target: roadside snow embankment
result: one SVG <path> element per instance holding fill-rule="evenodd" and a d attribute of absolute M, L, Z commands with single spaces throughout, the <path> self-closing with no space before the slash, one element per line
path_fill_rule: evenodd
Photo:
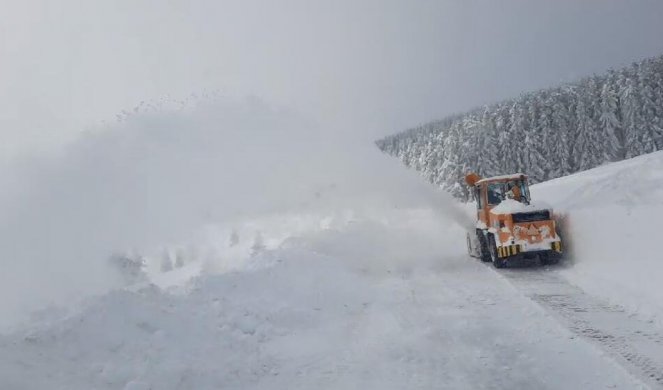
<path fill-rule="evenodd" d="M 253 252 L 276 247 L 282 242 L 306 232 L 332 228 L 348 219 L 343 212 L 378 215 L 384 210 L 425 207 L 455 211 L 453 200 L 422 180 L 350 131 L 324 128 L 291 111 L 271 108 L 256 98 L 243 101 L 213 96 L 187 108 L 137 112 L 87 133 L 60 153 L 27 157 L 0 178 L 0 245 L 2 249 L 0 281 L 0 333 L 26 319 L 30 312 L 53 303 L 69 305 L 85 297 L 121 288 L 141 276 L 143 262 L 151 280 L 161 285 L 176 284 L 203 271 L 225 272 L 248 266 L 243 261 Z M 174 268 L 176 273 L 156 275 Z M 127 272 L 118 276 L 117 266 Z"/>
<path fill-rule="evenodd" d="M 401 319 L 393 317 L 393 306 L 403 300 L 414 299 L 414 291 L 393 291 L 389 283 L 406 283 L 401 279 L 417 271 L 427 275 L 450 259 L 440 259 L 440 253 L 460 257 L 464 248 L 453 244 L 463 240 L 462 228 L 443 222 L 429 209 L 392 210 L 376 215 L 358 214 L 342 216 L 320 228 L 314 227 L 284 240 L 270 233 L 269 222 L 264 221 L 265 248 L 248 254 L 238 249 L 235 267 L 222 273 L 204 272 L 189 282 L 164 289 L 151 285 L 112 292 L 89 300 L 79 309 L 68 315 L 53 313 L 38 323 L 11 335 L 0 336 L 0 382 L 1 388 L 134 389 L 305 388 L 346 388 L 361 381 L 379 382 L 380 376 L 364 378 L 356 371 L 400 367 L 403 363 L 381 350 L 392 346 L 402 334 Z M 399 343 L 415 343 L 423 339 L 428 328 L 423 328 Z M 173 277 L 170 284 L 182 276 L 179 269 L 155 274 L 155 278 Z M 250 234 L 246 245 L 240 232 L 237 247 L 251 245 Z M 227 264 L 220 259 L 217 265 Z"/>
<path fill-rule="evenodd" d="M 566 235 L 572 239 L 572 266 L 563 271 L 570 280 L 589 292 L 607 297 L 617 303 L 649 316 L 663 324 L 663 260 L 660 225 L 663 220 L 663 152 L 657 152 L 532 186 L 533 198 L 543 200 L 553 205 L 556 211 L 567 215 L 568 223 Z"/>

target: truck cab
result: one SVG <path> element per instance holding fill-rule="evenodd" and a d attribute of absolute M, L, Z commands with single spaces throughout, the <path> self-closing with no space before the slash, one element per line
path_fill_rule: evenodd
<path fill-rule="evenodd" d="M 499 176 L 482 179 L 475 174 L 467 174 L 466 181 L 475 199 L 477 210 L 477 219 L 475 232 L 468 233 L 468 250 L 471 255 L 486 261 L 492 261 L 497 268 L 502 268 L 515 259 L 538 257 L 543 264 L 550 264 L 558 261 L 562 251 L 561 240 L 557 232 L 551 209 L 546 206 L 533 204 L 531 200 L 527 176 L 521 173 L 511 175 Z"/>

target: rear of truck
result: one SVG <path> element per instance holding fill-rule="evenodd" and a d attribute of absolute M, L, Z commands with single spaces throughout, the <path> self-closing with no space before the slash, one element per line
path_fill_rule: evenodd
<path fill-rule="evenodd" d="M 491 231 L 495 236 L 495 241 L 497 256 L 502 259 L 527 258 L 539 257 L 544 264 L 554 263 L 558 261 L 562 252 L 561 240 L 556 231 L 555 221 L 553 220 L 551 211 L 547 209 L 528 211 L 491 215 L 493 222 Z"/>
<path fill-rule="evenodd" d="M 562 245 L 552 213 L 549 207 L 538 207 L 531 203 L 527 176 L 523 174 L 508 175 L 482 179 L 477 174 L 469 174 L 465 180 L 472 189 L 477 205 L 477 218 L 476 231 L 468 234 L 467 244 L 470 255 L 492 263 L 500 269 L 513 260 L 523 258 L 539 258 L 544 265 L 558 262 L 562 253 Z"/>

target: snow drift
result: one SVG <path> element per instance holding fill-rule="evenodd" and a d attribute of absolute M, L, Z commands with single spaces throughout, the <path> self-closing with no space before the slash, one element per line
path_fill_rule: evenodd
<path fill-rule="evenodd" d="M 532 186 L 532 198 L 544 200 L 553 205 L 555 210 L 566 215 L 567 227 L 566 236 L 572 240 L 570 267 L 563 272 L 569 279 L 594 294 L 611 298 L 615 302 L 652 317 L 663 323 L 663 290 L 660 283 L 663 267 L 658 225 L 663 217 L 663 152 L 658 152 L 611 164 L 580 173 Z"/>
<path fill-rule="evenodd" d="M 125 283 L 107 261 L 111 255 L 128 253 L 146 263 L 145 268 L 153 274 L 193 260 L 198 270 L 181 271 L 196 275 L 200 269 L 221 271 L 235 269 L 249 256 L 264 247 L 275 248 L 291 237 L 344 224 L 369 213 L 379 220 L 385 213 L 372 211 L 425 205 L 445 211 L 453 218 L 462 218 L 448 198 L 382 154 L 370 143 L 357 142 L 350 131 L 332 131 L 309 121 L 294 112 L 272 108 L 255 98 L 240 102 L 222 98 L 212 98 L 179 109 L 140 111 L 124 116 L 120 122 L 96 129 L 60 153 L 26 159 L 3 177 L 5 190 L 0 211 L 0 245 L 3 249 L 0 279 L 0 311 L 3 325 L 11 324 L 31 310 L 52 302 L 60 303 L 117 287 Z"/>

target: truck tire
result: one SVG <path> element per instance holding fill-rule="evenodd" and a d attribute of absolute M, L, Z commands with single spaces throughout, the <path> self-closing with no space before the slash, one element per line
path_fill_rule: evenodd
<path fill-rule="evenodd" d="M 488 237 L 488 247 L 490 254 L 491 259 L 493 264 L 495 268 L 504 268 L 506 265 L 506 261 L 499 257 L 497 251 L 496 243 L 493 234 L 489 234 Z"/>
<path fill-rule="evenodd" d="M 480 256 L 481 261 L 485 262 L 489 262 L 493 259 L 491 259 L 491 255 L 489 251 L 487 242 L 486 237 L 482 231 L 478 229 L 477 228 L 476 232 L 479 244 Z"/>

